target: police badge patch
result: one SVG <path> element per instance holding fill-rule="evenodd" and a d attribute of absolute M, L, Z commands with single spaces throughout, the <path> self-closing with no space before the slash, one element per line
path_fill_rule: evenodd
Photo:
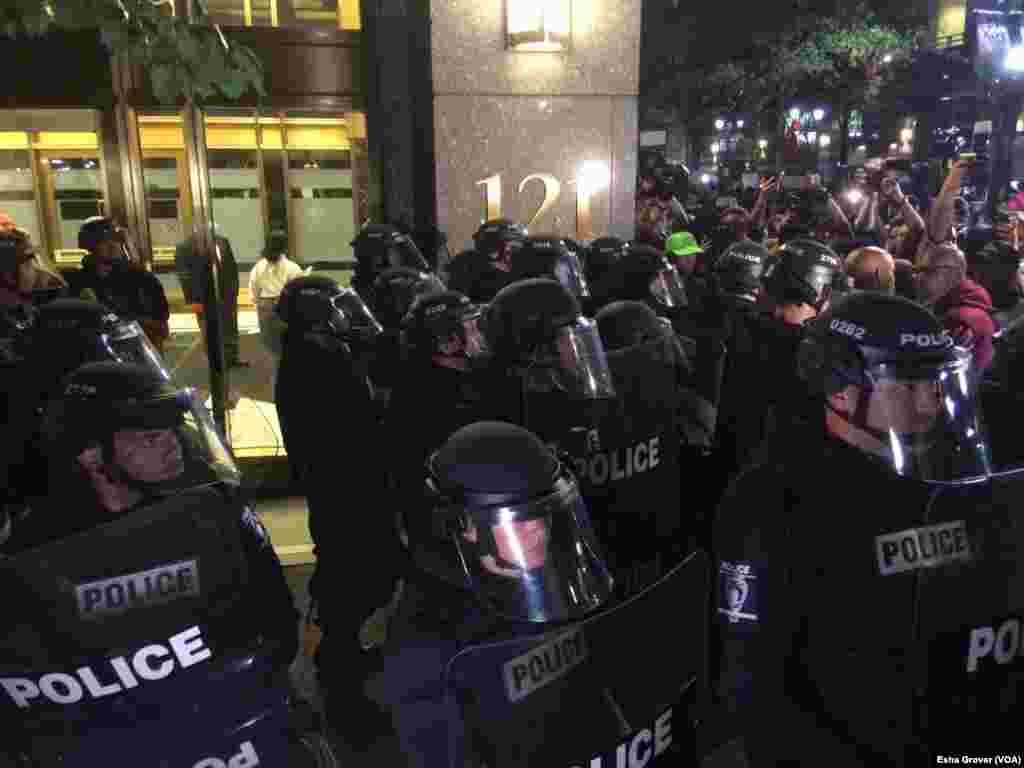
<path fill-rule="evenodd" d="M 730 624 L 737 624 L 742 622 L 756 624 L 758 620 L 757 574 L 750 563 L 732 563 L 720 560 L 719 569 L 719 604 L 717 612 L 727 618 Z"/>

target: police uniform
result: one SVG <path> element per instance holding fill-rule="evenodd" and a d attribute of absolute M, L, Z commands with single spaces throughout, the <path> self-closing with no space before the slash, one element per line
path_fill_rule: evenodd
<path fill-rule="evenodd" d="M 1019 667 L 1012 665 L 1024 585 L 1017 564 L 1024 539 L 1013 510 L 1021 488 L 1018 476 L 993 477 L 972 391 L 969 353 L 956 349 L 933 314 L 905 299 L 873 293 L 853 294 L 811 325 L 797 361 L 804 380 L 829 399 L 826 426 L 794 431 L 768 458 L 739 475 L 722 502 L 715 530 L 717 632 L 721 641 L 719 695 L 734 714 L 752 765 L 934 765 L 938 756 L 973 755 L 1009 747 L 1018 713 L 1014 691 L 1020 681 Z M 869 452 L 838 436 L 845 434 L 860 444 L 877 446 Z M 915 400 L 899 397 L 915 381 Z M 928 424 L 911 418 L 928 413 Z"/>

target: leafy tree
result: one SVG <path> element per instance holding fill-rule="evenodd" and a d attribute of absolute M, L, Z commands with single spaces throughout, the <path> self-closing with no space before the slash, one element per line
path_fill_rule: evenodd
<path fill-rule="evenodd" d="M 251 88 L 262 98 L 264 91 L 262 66 L 254 52 L 247 47 L 231 44 L 217 25 L 211 23 L 204 1 L 197 0 L 198 17 L 191 23 L 170 15 L 171 0 L 8 0 L 0 12 L 0 30 L 8 37 L 42 37 L 53 27 L 71 30 L 97 29 L 105 47 L 128 64 L 138 66 L 148 73 L 155 97 L 162 103 L 176 103 L 183 99 L 200 103 L 213 97 L 236 100 Z"/>
<path fill-rule="evenodd" d="M 909 65 L 911 53 L 918 47 L 923 29 L 902 29 L 882 23 L 876 16 L 866 14 L 852 19 L 824 19 L 820 30 L 795 52 L 798 71 L 806 90 L 812 90 L 825 96 L 832 105 L 839 122 L 839 157 L 845 159 L 848 155 L 850 113 L 854 110 L 864 111 L 878 106 L 883 86 Z"/>

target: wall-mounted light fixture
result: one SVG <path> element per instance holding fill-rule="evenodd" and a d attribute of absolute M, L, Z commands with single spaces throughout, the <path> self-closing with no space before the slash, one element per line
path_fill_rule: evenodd
<path fill-rule="evenodd" d="M 594 194 L 607 188 L 611 181 L 611 174 L 608 166 L 599 162 L 590 161 L 582 163 L 577 175 L 577 237 L 582 240 L 593 239 L 593 230 L 591 210 L 591 200 Z"/>
<path fill-rule="evenodd" d="M 571 29 L 571 0 L 506 0 L 507 8 L 507 46 L 510 50 L 530 52 L 560 52 L 569 49 Z"/>

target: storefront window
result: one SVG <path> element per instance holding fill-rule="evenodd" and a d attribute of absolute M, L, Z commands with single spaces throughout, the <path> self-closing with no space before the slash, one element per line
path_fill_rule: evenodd
<path fill-rule="evenodd" d="M 27 150 L 6 150 L 0 150 L 0 212 L 7 214 L 18 226 L 31 234 L 33 242 L 38 246 L 42 243 L 41 232 L 34 186 L 34 178 L 32 170 L 31 153 Z M 22 138 L 27 146 L 27 137 L 21 134 Z"/>
<path fill-rule="evenodd" d="M 100 155 L 98 132 L 78 129 L 94 122 L 94 113 L 86 110 L 67 110 L 69 130 L 0 130 L 0 211 L 11 217 L 17 225 L 30 233 L 40 255 L 52 266 L 64 269 L 76 269 L 84 253 L 77 248 L 78 230 L 85 219 L 105 213 L 105 179 Z M 38 120 L 49 128 L 60 127 L 60 115 L 25 112 L 0 113 L 0 119 L 30 126 Z"/>
<path fill-rule="evenodd" d="M 212 21 L 228 26 L 315 27 L 332 27 L 338 29 L 355 31 L 361 29 L 359 0 L 209 0 L 208 9 Z"/>

